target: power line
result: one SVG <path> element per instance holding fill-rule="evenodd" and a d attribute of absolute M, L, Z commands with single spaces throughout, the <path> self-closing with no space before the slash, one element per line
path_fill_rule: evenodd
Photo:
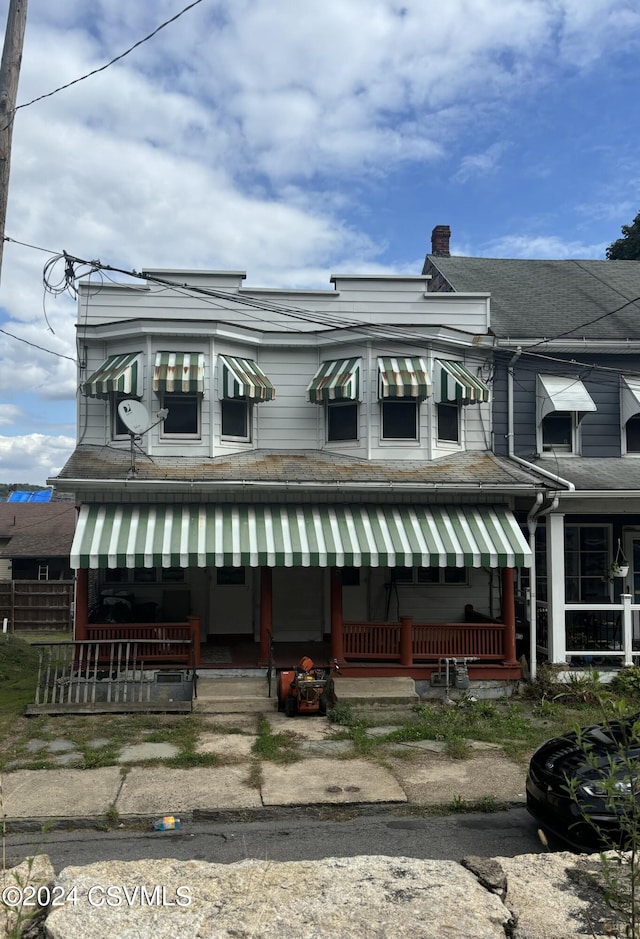
<path fill-rule="evenodd" d="M 23 338 L 16 336 L 1 328 L 0 329 L 0 333 L 1 333 L 15 340 L 23 343 L 44 352 L 48 353 L 57 357 L 65 359 L 76 364 L 76 360 L 73 358 L 58 352 L 40 346 Z"/>
<path fill-rule="evenodd" d="M 95 69 L 63 85 L 58 87 L 50 92 L 39 96 L 23 104 L 18 105 L 12 112 L 13 115 L 20 109 L 28 107 L 35 103 L 52 96 L 107 69 L 114 64 L 121 60 L 150 39 L 167 26 L 174 22 L 190 10 L 203 1 L 201 0 L 195 0 L 175 15 L 161 24 L 149 34 L 135 43 L 123 52 L 102 66 Z"/>

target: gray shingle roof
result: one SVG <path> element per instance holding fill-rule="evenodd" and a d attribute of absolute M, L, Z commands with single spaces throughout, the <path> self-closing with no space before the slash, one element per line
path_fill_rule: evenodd
<path fill-rule="evenodd" d="M 406 460 L 370 461 L 322 451 L 286 451 L 256 450 L 212 458 L 175 458 L 154 456 L 152 461 L 141 454 L 136 459 L 136 481 L 210 481 L 275 483 L 320 483 L 340 485 L 350 483 L 379 483 L 382 490 L 391 483 L 445 484 L 452 487 L 477 486 L 482 485 L 496 487 L 525 486 L 540 487 L 540 478 L 515 464 L 487 452 L 469 451 L 429 462 Z M 60 481 L 77 479 L 102 481 L 115 480 L 126 482 L 130 467 L 129 451 L 106 446 L 81 446 L 75 450 L 58 477 Z"/>
<path fill-rule="evenodd" d="M 433 286 L 437 289 L 439 272 L 455 292 L 491 292 L 491 330 L 500 338 L 551 338 L 575 328 L 571 335 L 576 339 L 626 340 L 640 338 L 640 261 L 558 260 L 525 260 L 427 255 L 424 272 L 435 274 Z M 589 326 L 582 325 L 604 314 L 611 314 Z M 611 312 L 631 300 L 635 301 L 618 313 Z"/>
<path fill-rule="evenodd" d="M 624 458 L 616 457 L 608 458 L 560 457 L 556 460 L 544 459 L 538 460 L 539 465 L 574 483 L 577 490 L 597 491 L 616 490 L 637 490 L 640 497 L 640 460 L 635 458 Z"/>
<path fill-rule="evenodd" d="M 39 503 L 0 503 L 0 540 L 9 539 L 7 544 L 0 548 L 0 557 L 68 557 L 70 553 L 76 521 L 76 512 L 75 505 L 68 502 Z"/>

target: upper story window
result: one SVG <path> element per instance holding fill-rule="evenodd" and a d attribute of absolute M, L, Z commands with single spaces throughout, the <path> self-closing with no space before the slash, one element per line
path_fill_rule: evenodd
<path fill-rule="evenodd" d="M 261 402 L 274 400 L 275 396 L 275 389 L 265 373 L 255 361 L 229 355 L 219 355 L 219 384 L 221 425 L 220 432 L 222 438 L 233 441 L 250 442 L 252 425 L 252 406 Z"/>
<path fill-rule="evenodd" d="M 307 398 L 311 404 L 324 404 L 326 416 L 326 442 L 358 440 L 358 419 L 361 379 L 361 363 L 359 357 L 345 359 L 327 360 L 321 364 L 306 389 Z"/>
<path fill-rule="evenodd" d="M 621 385 L 620 412 L 621 416 L 623 451 L 627 453 L 634 454 L 640 453 L 640 378 L 621 376 Z"/>
<path fill-rule="evenodd" d="M 381 404 L 381 439 L 386 440 L 419 440 L 419 404 L 431 393 L 431 383 L 424 357 L 396 357 L 389 356 L 378 359 L 379 377 L 379 396 Z"/>
<path fill-rule="evenodd" d="M 437 439 L 442 442 L 459 444 L 461 436 L 460 433 L 460 408 L 455 404 L 437 403 Z"/>
<path fill-rule="evenodd" d="M 538 452 L 543 453 L 580 453 L 580 424 L 585 415 L 596 410 L 596 406 L 580 378 L 555 375 L 537 375 L 537 390 Z"/>
<path fill-rule="evenodd" d="M 203 353 L 157 352 L 155 360 L 153 378 L 153 391 L 161 397 L 162 407 L 167 409 L 168 413 L 162 424 L 161 437 L 176 437 L 198 439 L 201 434 L 200 422 L 201 402 L 204 391 L 204 357 Z"/>
<path fill-rule="evenodd" d="M 391 568 L 391 579 L 397 584 L 412 584 L 416 585 L 427 584 L 435 584 L 439 585 L 454 584 L 460 585 L 468 583 L 468 570 L 464 567 L 420 567 L 416 568 L 402 567 Z"/>

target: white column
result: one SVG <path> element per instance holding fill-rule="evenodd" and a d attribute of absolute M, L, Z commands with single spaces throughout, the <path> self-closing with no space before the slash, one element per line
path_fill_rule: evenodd
<path fill-rule="evenodd" d="M 629 594 L 622 594 L 620 598 L 623 606 L 622 617 L 622 639 L 624 654 L 624 666 L 630 666 L 634 664 L 632 655 L 633 637 L 632 613 L 631 606 L 633 597 Z"/>
<path fill-rule="evenodd" d="M 565 597 L 564 521 L 564 513 L 557 513 L 548 515 L 547 530 L 547 580 L 549 661 L 553 663 L 564 664 L 566 660 Z"/>

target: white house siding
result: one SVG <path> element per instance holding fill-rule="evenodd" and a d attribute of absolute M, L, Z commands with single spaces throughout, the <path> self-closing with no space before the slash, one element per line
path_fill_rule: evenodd
<path fill-rule="evenodd" d="M 323 638 L 324 623 L 325 571 L 320 568 L 274 568 L 272 574 L 273 602 L 273 631 L 274 641 L 319 641 Z"/>
<path fill-rule="evenodd" d="M 12 581 L 12 564 L 11 559 L 0 559 L 0 581 Z"/>
<path fill-rule="evenodd" d="M 471 603 L 477 612 L 495 616 L 499 613 L 498 581 L 499 572 L 493 572 L 493 612 L 490 603 L 489 573 L 482 569 L 468 569 L 469 584 L 440 585 L 397 584 L 391 587 L 391 574 L 388 568 L 371 569 L 370 584 L 370 604 L 371 620 L 379 622 L 389 621 L 393 622 L 403 616 L 411 617 L 417 623 L 455 623 L 464 621 L 464 607 Z"/>

